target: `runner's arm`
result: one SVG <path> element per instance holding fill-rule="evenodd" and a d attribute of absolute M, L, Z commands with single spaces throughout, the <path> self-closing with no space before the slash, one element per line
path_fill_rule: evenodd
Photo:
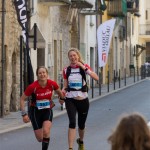
<path fill-rule="evenodd" d="M 64 79 L 62 91 L 65 95 L 66 94 L 66 90 L 68 86 L 68 82 L 67 79 Z"/>
<path fill-rule="evenodd" d="M 59 103 L 62 105 L 64 103 L 65 97 L 63 93 L 60 89 L 60 88 L 56 90 L 55 90 L 59 97 L 58 96 L 59 100 Z"/>
<path fill-rule="evenodd" d="M 20 107 L 21 111 L 25 111 L 25 100 L 29 97 L 27 96 L 23 93 L 20 99 Z"/>
<path fill-rule="evenodd" d="M 58 95 L 60 99 L 61 100 L 65 99 L 65 97 L 61 90 L 60 89 L 59 87 L 57 90 L 55 90 Z"/>
<path fill-rule="evenodd" d="M 93 77 L 93 79 L 98 81 L 99 79 L 98 75 L 94 72 L 92 71 L 88 71 L 91 73 L 87 73 L 92 79 Z"/>
<path fill-rule="evenodd" d="M 95 80 L 97 80 L 98 81 L 99 79 L 98 75 L 89 68 L 86 67 L 83 63 L 79 62 L 77 62 L 78 67 L 79 65 L 84 71 L 85 69 L 85 71 L 89 76 Z"/>
<path fill-rule="evenodd" d="M 23 118 L 23 122 L 26 123 L 30 122 L 30 120 L 27 113 L 25 109 L 25 100 L 29 97 L 27 96 L 24 94 L 23 94 L 20 99 L 20 104 L 21 114 Z"/>

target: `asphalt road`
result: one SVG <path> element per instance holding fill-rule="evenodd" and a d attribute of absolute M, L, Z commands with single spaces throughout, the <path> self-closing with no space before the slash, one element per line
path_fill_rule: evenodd
<path fill-rule="evenodd" d="M 110 150 L 110 146 L 107 140 L 108 137 L 118 121 L 118 120 L 124 113 L 138 112 L 142 114 L 146 117 L 148 122 L 150 119 L 150 80 L 146 80 L 135 85 L 115 93 L 102 98 L 94 102 L 90 103 L 90 108 L 89 115 L 87 120 L 85 138 L 85 144 L 86 150 Z M 41 150 L 41 143 L 38 143 L 35 138 L 33 133 L 32 128 L 29 127 L 2 134 L 0 134 L 0 150 Z M 66 114 L 61 116 L 54 119 L 53 122 L 53 127 L 51 133 L 51 140 L 49 150 L 68 150 L 67 143 L 67 136 L 68 120 Z M 77 150 L 77 145 L 76 143 L 73 150 Z"/>

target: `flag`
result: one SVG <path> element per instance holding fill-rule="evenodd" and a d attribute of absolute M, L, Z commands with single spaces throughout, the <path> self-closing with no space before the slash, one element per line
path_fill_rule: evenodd
<path fill-rule="evenodd" d="M 25 43 L 26 43 L 27 37 L 28 24 L 27 15 L 27 0 L 14 0 L 15 7 L 17 15 L 18 21 L 20 25 L 22 28 L 22 35 Z"/>
<path fill-rule="evenodd" d="M 98 49 L 98 55 L 99 67 L 104 67 L 106 64 L 108 56 L 109 49 L 111 40 L 114 27 L 115 23 L 116 20 L 114 19 L 110 19 L 112 20 L 109 20 L 103 23 L 98 27 L 97 31 L 97 35 Z"/>
<path fill-rule="evenodd" d="M 14 0 L 14 3 L 17 15 L 18 21 L 22 29 L 22 34 L 24 41 L 24 42 L 26 46 L 26 50 L 25 48 L 26 52 L 27 56 L 26 55 L 27 63 L 27 79 L 28 77 L 27 81 L 29 85 L 30 84 L 34 81 L 34 75 L 32 66 L 30 57 L 29 52 L 30 50 L 29 49 L 28 34 L 28 23 L 27 8 L 27 0 Z"/>

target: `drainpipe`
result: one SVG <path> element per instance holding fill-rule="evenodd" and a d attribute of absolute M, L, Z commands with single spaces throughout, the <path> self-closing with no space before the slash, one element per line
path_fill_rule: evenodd
<path fill-rule="evenodd" d="M 98 42 L 96 42 L 97 44 L 96 43 L 97 53 L 97 70 L 96 71 L 98 75 L 99 72 L 99 67 L 98 54 Z M 96 39 L 97 41 L 97 36 L 98 22 L 98 15 L 96 15 Z M 95 9 L 97 13 L 98 10 L 98 0 L 95 0 Z"/>
<path fill-rule="evenodd" d="M 78 48 L 80 51 L 80 9 L 78 9 Z"/>
<path fill-rule="evenodd" d="M 20 98 L 23 92 L 22 90 L 23 90 L 22 86 L 22 82 L 23 78 L 21 77 L 23 77 L 22 70 L 23 70 L 22 65 L 23 64 L 22 61 L 23 45 L 23 38 L 21 34 L 20 39 Z"/>
<path fill-rule="evenodd" d="M 2 65 L 1 74 L 1 78 L 2 76 L 1 83 L 1 117 L 4 117 L 4 94 L 5 88 L 4 84 L 5 72 L 4 68 L 5 64 L 5 48 L 4 44 L 5 34 L 5 11 L 6 13 L 5 8 L 5 0 L 2 0 L 2 22 L 1 20 L 2 24 L 2 36 L 1 34 L 2 38 L 1 41 L 2 39 L 2 45 L 1 46 L 2 50 L 1 57 L 1 65 L 2 63 L 1 67 Z"/>

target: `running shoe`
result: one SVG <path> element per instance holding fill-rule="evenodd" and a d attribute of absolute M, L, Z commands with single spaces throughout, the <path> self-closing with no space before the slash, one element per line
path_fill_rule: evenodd
<path fill-rule="evenodd" d="M 78 148 L 78 150 L 85 150 L 84 147 L 84 143 L 80 141 L 79 137 L 77 140 Z"/>

